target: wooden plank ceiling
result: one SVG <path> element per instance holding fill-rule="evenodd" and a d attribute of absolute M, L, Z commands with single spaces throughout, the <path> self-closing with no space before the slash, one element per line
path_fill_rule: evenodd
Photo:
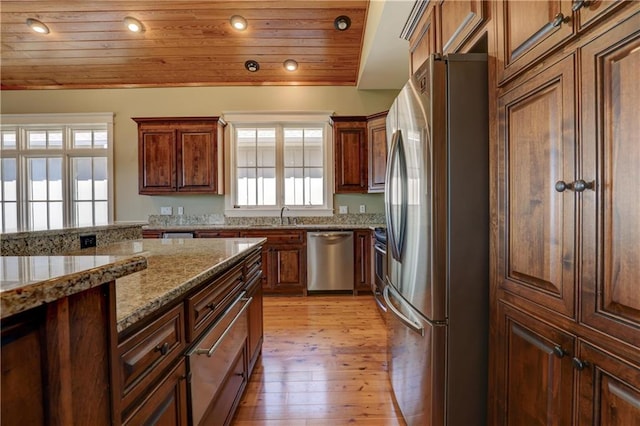
<path fill-rule="evenodd" d="M 99 88 L 239 85 L 356 85 L 359 64 L 369 0 L 326 1 L 310 0 L 267 1 L 214 0 L 206 1 L 169 0 L 141 1 L 76 1 L 3 0 L 0 13 L 2 46 L 0 83 L 3 89 Z M 50 34 L 36 34 L 25 24 L 28 18 L 38 19 L 49 27 Z M 143 22 L 145 32 L 133 33 L 126 29 L 123 21 L 129 15 Z M 249 22 L 246 31 L 236 31 L 230 26 L 231 15 L 241 15 Z M 342 14 L 351 18 L 351 27 L 344 32 L 334 29 L 334 19 Z M 284 69 L 283 61 L 294 58 L 299 64 L 298 71 L 289 72 Z M 254 60 L 260 63 L 259 71 L 252 73 L 246 70 L 244 65 L 247 60 Z"/>

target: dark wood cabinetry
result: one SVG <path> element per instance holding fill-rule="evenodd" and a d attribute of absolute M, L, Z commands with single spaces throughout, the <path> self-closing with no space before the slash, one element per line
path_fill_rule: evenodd
<path fill-rule="evenodd" d="M 482 25 L 486 18 L 486 13 L 485 8 L 487 5 L 485 1 L 481 0 L 442 0 L 438 3 L 440 19 L 440 38 L 442 46 L 442 53 L 446 54 L 456 52 L 461 46 L 474 32 L 478 28 Z"/>
<path fill-rule="evenodd" d="M 638 190 L 640 147 L 637 142 L 640 125 L 637 112 L 640 99 L 637 71 L 640 66 L 640 6 L 628 2 L 626 16 L 621 5 L 594 1 L 593 18 L 579 8 L 577 16 L 594 22 L 611 12 L 615 25 L 603 20 L 600 27 L 592 23 L 589 38 L 539 62 L 540 52 L 531 56 L 532 65 L 542 68 L 536 73 L 530 72 L 510 81 L 497 100 L 499 110 L 497 160 L 497 259 L 494 280 L 491 386 L 490 423 L 500 425 L 539 424 L 622 425 L 639 423 L 640 415 L 640 301 L 637 283 L 640 279 L 640 223 Z M 529 2 L 505 2 L 499 7 L 528 8 Z M 564 7 L 564 2 L 548 2 L 547 7 Z M 560 43 L 557 39 L 544 49 Z"/>
<path fill-rule="evenodd" d="M 367 117 L 368 153 L 368 193 L 384 192 L 385 186 L 387 158 L 387 146 L 386 123 L 387 111 Z"/>
<path fill-rule="evenodd" d="M 306 231 L 284 230 L 251 230 L 241 232 L 241 237 L 266 237 L 268 242 L 264 245 L 262 262 L 263 274 L 263 289 L 265 293 L 280 294 L 306 294 Z"/>
<path fill-rule="evenodd" d="M 371 231 L 367 230 L 356 230 L 354 234 L 354 286 L 355 294 L 365 293 L 370 294 L 372 289 L 371 284 L 372 280 L 371 261 L 372 254 L 371 253 Z"/>
<path fill-rule="evenodd" d="M 174 193 L 196 193 L 219 194 L 223 192 L 223 162 L 222 148 L 224 121 L 216 117 L 193 117 L 189 118 L 133 118 L 138 124 L 139 193 L 147 195 Z"/>
<path fill-rule="evenodd" d="M 414 8 L 415 14 L 411 16 L 420 20 L 412 24 L 408 34 L 402 34 L 409 40 L 410 62 L 410 73 L 414 74 L 417 70 L 427 59 L 433 53 L 441 52 L 440 51 L 437 35 L 436 20 L 437 9 L 431 5 L 427 6 L 428 2 L 416 2 Z"/>
<path fill-rule="evenodd" d="M 368 167 L 367 124 L 366 117 L 358 117 L 344 116 L 342 117 L 332 117 L 334 129 L 335 184 L 335 193 L 366 193 L 368 188 Z"/>

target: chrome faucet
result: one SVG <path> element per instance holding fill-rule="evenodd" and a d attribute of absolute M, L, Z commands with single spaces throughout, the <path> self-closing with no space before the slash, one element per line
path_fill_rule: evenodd
<path fill-rule="evenodd" d="M 290 209 L 286 206 L 283 206 L 280 211 L 280 225 L 284 225 L 284 219 L 283 215 L 285 210 L 289 211 L 288 210 Z M 287 224 L 289 224 L 289 217 L 287 217 Z"/>

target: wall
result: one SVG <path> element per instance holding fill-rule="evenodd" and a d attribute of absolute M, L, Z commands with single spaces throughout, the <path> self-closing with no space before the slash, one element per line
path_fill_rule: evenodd
<path fill-rule="evenodd" d="M 354 87 L 333 87 L 262 86 L 258 87 L 196 87 L 172 88 L 60 90 L 2 91 L 0 112 L 4 114 L 47 113 L 115 112 L 114 125 L 115 221 L 146 221 L 149 214 L 158 214 L 160 206 L 183 206 L 186 214 L 223 213 L 224 196 L 195 195 L 174 197 L 138 195 L 137 182 L 138 169 L 137 160 L 137 127 L 130 117 L 175 116 L 217 116 L 226 111 L 333 111 L 338 115 L 368 115 L 388 109 L 397 94 L 398 90 L 358 90 Z M 383 213 L 382 195 L 336 195 L 335 205 L 348 205 L 350 213 L 357 213 L 360 204 L 366 204 L 368 213 Z"/>

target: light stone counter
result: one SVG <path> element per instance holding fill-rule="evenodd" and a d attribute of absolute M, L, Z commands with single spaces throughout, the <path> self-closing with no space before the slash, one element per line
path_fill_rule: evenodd
<path fill-rule="evenodd" d="M 87 256 L 6 256 L 0 257 L 0 309 L 1 319 L 27 310 L 86 290 L 135 272 L 141 271 L 147 264 L 146 258 L 142 256 L 94 255 Z"/>
<path fill-rule="evenodd" d="M 263 238 L 245 238 L 219 239 L 151 239 L 125 241 L 104 246 L 76 251 L 72 254 L 101 254 L 135 256 L 145 256 L 148 266 L 146 270 L 116 280 L 116 296 L 117 330 L 121 332 L 143 318 L 170 303 L 191 289 L 212 278 L 236 263 L 267 240 Z"/>

